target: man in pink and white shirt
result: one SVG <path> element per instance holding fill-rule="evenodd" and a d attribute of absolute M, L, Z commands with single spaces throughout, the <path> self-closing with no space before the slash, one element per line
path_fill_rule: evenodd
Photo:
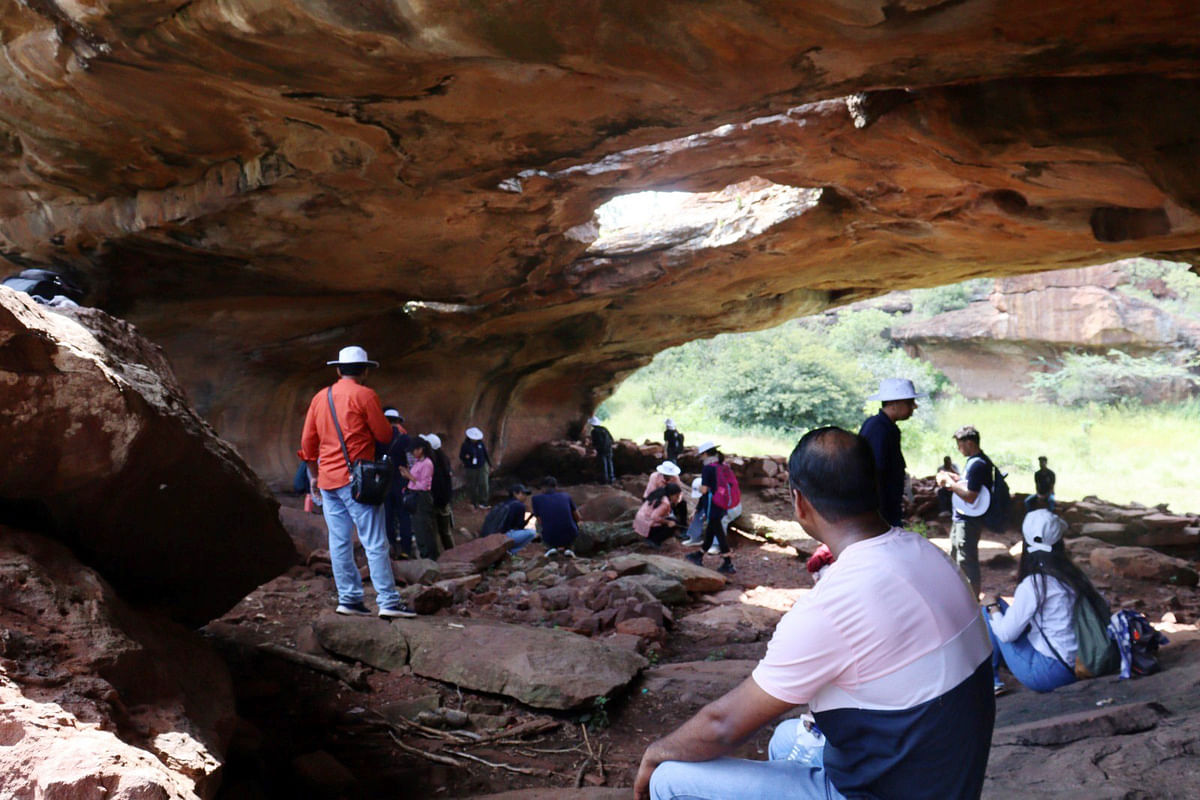
<path fill-rule="evenodd" d="M 874 460 L 869 444 L 860 436 L 833 427 L 806 433 L 790 456 L 789 469 L 796 518 L 811 536 L 829 546 L 834 559 L 815 588 L 782 617 L 763 659 L 741 685 L 701 710 L 676 731 L 647 747 L 634 787 L 637 800 L 679 798 L 930 798 L 978 798 L 981 792 L 996 710 L 991 681 L 991 647 L 981 613 L 959 569 L 938 549 L 918 535 L 889 526 L 880 515 Z M 777 725 L 767 762 L 725 757 L 762 726 L 806 703 L 816 721 L 812 728 L 795 718 Z"/>

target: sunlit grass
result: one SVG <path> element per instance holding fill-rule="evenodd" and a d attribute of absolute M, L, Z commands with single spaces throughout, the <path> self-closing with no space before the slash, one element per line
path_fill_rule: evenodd
<path fill-rule="evenodd" d="M 981 431 L 983 449 L 1009 474 L 1008 481 L 1013 491 L 1028 492 L 1032 490 L 1038 455 L 1045 455 L 1058 478 L 1057 495 L 1064 499 L 1079 499 L 1090 494 L 1118 503 L 1138 502 L 1149 506 L 1167 502 L 1174 511 L 1200 512 L 1200 402 L 1163 406 L 1069 408 L 1037 403 L 954 400 L 924 401 L 913 420 L 902 423 L 905 455 L 912 475 L 932 475 L 946 454 L 962 465 L 951 436 L 960 425 L 973 424 Z M 610 416 L 605 425 L 619 438 L 661 440 L 665 416 L 673 416 L 691 446 L 712 438 L 727 452 L 746 455 L 787 454 L 802 431 L 740 430 L 724 424 L 698 405 L 666 412 L 656 409 L 647 387 L 628 383 L 604 405 Z"/>

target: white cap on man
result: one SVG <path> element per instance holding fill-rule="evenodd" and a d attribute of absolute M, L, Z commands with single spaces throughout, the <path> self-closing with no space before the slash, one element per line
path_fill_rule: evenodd
<path fill-rule="evenodd" d="M 348 346 L 340 349 L 338 359 L 334 361 L 328 361 L 326 365 L 333 366 L 345 366 L 364 365 L 375 368 L 379 367 L 379 363 L 369 359 L 366 350 L 359 346 Z"/>
<path fill-rule="evenodd" d="M 420 434 L 419 437 L 427 442 L 433 450 L 438 450 L 441 446 L 441 441 L 439 436 L 430 432 L 429 434 Z"/>
<path fill-rule="evenodd" d="M 675 422 L 670 418 L 665 419 L 665 425 L 666 429 L 671 430 L 675 430 L 676 428 Z"/>
<path fill-rule="evenodd" d="M 656 472 L 672 478 L 681 474 L 681 468 L 671 461 L 665 461 L 656 467 Z"/>
<path fill-rule="evenodd" d="M 483 432 L 477 427 L 469 427 L 466 431 L 466 437 L 469 439 L 478 441 L 483 439 Z"/>
<path fill-rule="evenodd" d="M 597 426 L 601 424 L 601 420 L 596 416 L 591 416 L 588 420 L 587 424 L 593 426 Z"/>
<path fill-rule="evenodd" d="M 917 392 L 911 380 L 899 378 L 887 378 L 880 381 L 879 390 L 867 398 L 868 401 L 878 401 L 885 402 L 899 400 L 923 398 L 928 394 Z"/>

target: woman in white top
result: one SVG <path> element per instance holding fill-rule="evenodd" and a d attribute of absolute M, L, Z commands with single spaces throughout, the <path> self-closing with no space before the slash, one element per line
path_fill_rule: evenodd
<path fill-rule="evenodd" d="M 1078 598 L 1097 594 L 1096 590 L 1084 574 L 1071 561 L 1060 543 L 1067 526 L 1066 522 L 1046 509 L 1037 509 L 1027 514 L 1022 525 L 1025 544 L 1019 570 L 1019 580 L 1011 607 L 998 595 L 986 606 L 985 614 L 992 640 L 995 693 L 1006 691 L 996 669 L 1002 661 L 1020 683 L 1038 692 L 1047 692 L 1077 680 L 1073 669 L 1078 645 L 1073 626 L 1074 605 Z"/>

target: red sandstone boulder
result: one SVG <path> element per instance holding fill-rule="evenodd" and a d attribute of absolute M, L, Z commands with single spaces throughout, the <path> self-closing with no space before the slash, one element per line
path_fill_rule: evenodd
<path fill-rule="evenodd" d="M 157 615 L 151 616 L 130 609 L 93 570 L 80 564 L 64 546 L 41 536 L 0 528 L 0 650 L 4 669 L 0 681 L 0 796 L 7 797 L 210 797 L 216 791 L 222 761 L 236 722 L 231 682 L 224 662 L 194 633 Z"/>
<path fill-rule="evenodd" d="M 127 599 L 164 608 L 181 621 L 197 625 L 223 613 L 256 586 L 284 571 L 297 557 L 279 521 L 276 502 L 237 454 L 191 409 L 162 352 L 128 324 L 93 308 L 57 313 L 35 303 L 28 296 L 0 286 L 0 385 L 4 385 L 4 413 L 0 415 L 0 440 L 4 441 L 6 468 L 0 471 L 0 495 L 43 517 L 38 525 L 64 540 Z"/>
<path fill-rule="evenodd" d="M 1196 586 L 1200 578 L 1190 562 L 1183 559 L 1172 557 L 1148 548 L 1138 547 L 1117 547 L 1113 548 L 1094 548 L 1088 557 L 1091 565 L 1097 569 L 1135 579 L 1189 586 Z"/>
<path fill-rule="evenodd" d="M 481 571 L 503 559 L 507 554 L 512 542 L 505 534 L 493 534 L 482 538 L 472 540 L 442 553 L 438 560 L 439 564 L 450 563 L 469 564 L 474 571 Z"/>

